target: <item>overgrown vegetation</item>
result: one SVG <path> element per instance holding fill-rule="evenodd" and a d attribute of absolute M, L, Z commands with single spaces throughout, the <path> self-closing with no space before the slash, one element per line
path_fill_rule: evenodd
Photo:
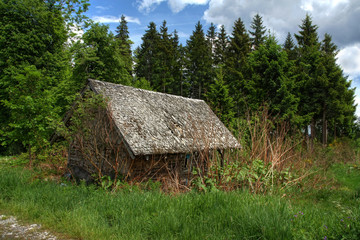
<path fill-rule="evenodd" d="M 360 235 L 360 210 L 359 205 L 360 195 L 358 182 L 360 178 L 360 164 L 354 162 L 346 164 L 337 162 L 329 167 L 327 171 L 316 173 L 302 182 L 301 186 L 293 186 L 278 194 L 253 194 L 245 190 L 229 191 L 211 191 L 202 194 L 195 191 L 182 194 L 163 194 L 159 187 L 150 183 L 146 186 L 131 186 L 123 182 L 115 189 L 108 191 L 94 185 L 75 185 L 63 180 L 51 181 L 46 175 L 40 178 L 38 172 L 12 166 L 19 164 L 19 158 L 3 157 L 1 161 L 0 176 L 0 204 L 2 212 L 16 214 L 25 220 L 38 222 L 49 228 L 76 238 L 87 239 L 232 239 L 248 239 L 252 238 L 275 239 L 358 239 Z M 266 174 L 262 165 L 255 161 L 246 175 L 254 179 L 256 174 Z"/>

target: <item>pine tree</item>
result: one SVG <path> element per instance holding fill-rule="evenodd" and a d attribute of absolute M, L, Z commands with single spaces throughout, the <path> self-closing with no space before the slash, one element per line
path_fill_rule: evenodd
<path fill-rule="evenodd" d="M 209 45 L 210 53 L 213 54 L 214 52 L 216 37 L 216 28 L 214 24 L 212 22 L 207 32 L 206 36 L 206 40 L 207 40 Z"/>
<path fill-rule="evenodd" d="M 179 43 L 179 37 L 176 30 L 173 33 L 171 40 L 172 42 L 172 52 L 173 50 L 172 57 L 171 72 L 174 80 L 169 86 L 169 93 L 182 96 L 188 96 L 188 85 L 184 78 L 185 56 L 185 51 L 184 47 L 180 44 Z"/>
<path fill-rule="evenodd" d="M 316 134 L 315 131 L 316 122 L 317 122 L 321 106 L 318 99 L 321 98 L 322 92 L 320 85 L 319 85 L 321 81 L 323 68 L 321 65 L 321 55 L 317 32 L 318 27 L 312 23 L 312 19 L 308 14 L 307 14 L 300 27 L 299 34 L 295 34 L 295 37 L 298 43 L 298 47 L 296 49 L 298 57 L 296 62 L 297 68 L 296 73 L 297 77 L 298 97 L 300 98 L 299 111 L 300 116 L 303 118 L 303 126 L 307 131 L 309 123 L 311 126 L 311 139 L 313 143 Z"/>
<path fill-rule="evenodd" d="M 254 92 L 249 100 L 249 106 L 255 111 L 260 108 L 264 103 L 268 108 L 271 115 L 280 117 L 281 119 L 293 123 L 297 123 L 297 112 L 299 99 L 295 97 L 294 90 L 295 84 L 293 76 L 293 63 L 289 61 L 287 55 L 277 43 L 274 36 L 269 36 L 262 45 L 260 45 L 258 49 L 252 52 L 249 57 L 249 63 L 252 73 L 251 81 L 254 83 Z"/>
<path fill-rule="evenodd" d="M 150 82 L 151 87 L 158 86 L 157 84 L 160 82 L 160 72 L 159 51 L 158 46 L 160 39 L 160 35 L 156 28 L 156 24 L 154 22 L 150 22 L 148 28 L 142 38 L 142 44 L 138 48 L 135 53 L 136 62 L 135 71 L 136 77 L 140 78 L 143 77 Z"/>
<path fill-rule="evenodd" d="M 187 42 L 186 53 L 187 62 L 186 66 L 187 72 L 187 81 L 189 82 L 191 91 L 190 92 L 190 97 L 203 99 L 204 95 L 207 91 L 211 81 L 209 70 L 212 67 L 211 62 L 211 57 L 208 43 L 206 40 L 203 30 L 202 26 L 199 21 L 195 27 L 195 29 Z"/>
<path fill-rule="evenodd" d="M 169 90 L 168 87 L 169 85 L 173 85 L 174 80 L 171 69 L 172 69 L 174 55 L 174 51 L 173 47 L 174 47 L 171 37 L 171 36 L 168 32 L 168 28 L 166 25 L 166 21 L 163 21 L 162 25 L 160 28 L 160 43 L 159 41 L 160 61 L 161 82 L 159 85 L 160 89 L 158 90 L 160 91 L 168 93 L 172 93 L 170 88 Z"/>
<path fill-rule="evenodd" d="M 227 54 L 227 50 L 229 45 L 229 38 L 226 32 L 224 25 L 222 25 L 220 26 L 220 30 L 217 34 L 217 36 L 215 40 L 214 61 L 214 64 L 217 66 L 221 65 L 225 65 L 226 58 Z"/>
<path fill-rule="evenodd" d="M 286 38 L 286 39 L 284 43 L 283 48 L 286 52 L 290 60 L 295 60 L 297 56 L 296 57 L 295 44 L 291 35 L 289 31 Z"/>
<path fill-rule="evenodd" d="M 260 45 L 264 43 L 266 30 L 265 26 L 263 26 L 263 22 L 262 17 L 258 14 L 256 14 L 253 18 L 250 28 L 254 30 L 249 32 L 252 37 L 250 37 L 251 43 L 254 50 L 258 49 Z"/>
<path fill-rule="evenodd" d="M 224 80 L 223 66 L 219 66 L 215 71 L 216 75 L 214 82 L 210 85 L 209 90 L 206 94 L 206 99 L 209 104 L 216 115 L 220 118 L 223 123 L 229 127 L 231 126 L 234 119 L 234 103 L 229 93 L 229 88 L 226 84 Z"/>
<path fill-rule="evenodd" d="M 249 77 L 249 70 L 248 63 L 247 59 L 250 52 L 250 40 L 249 36 L 241 19 L 235 21 L 232 34 L 229 45 L 227 53 L 226 64 L 226 82 L 229 86 L 230 90 L 230 94 L 234 100 L 236 109 L 237 116 L 239 116 L 247 110 L 244 108 L 246 105 L 247 99 L 253 90 L 252 83 L 248 81 Z"/>
<path fill-rule="evenodd" d="M 127 70 L 131 75 L 132 73 L 133 61 L 132 56 L 131 45 L 134 43 L 130 40 L 129 33 L 126 19 L 124 15 L 121 15 L 121 20 L 119 24 L 116 29 L 116 33 L 115 37 L 118 42 L 119 49 L 126 66 Z"/>
<path fill-rule="evenodd" d="M 212 22 L 206 34 L 206 40 L 208 44 L 209 55 L 211 63 L 211 68 L 209 69 L 208 70 L 210 82 L 211 80 L 212 82 L 215 77 L 214 65 L 215 51 L 216 32 L 216 28 L 214 24 Z"/>
<path fill-rule="evenodd" d="M 321 118 L 322 126 L 322 140 L 323 144 L 327 144 L 328 134 L 329 127 L 331 132 L 336 133 L 335 127 L 336 128 L 342 129 L 342 133 L 346 135 L 351 131 L 355 117 L 354 94 L 354 90 L 350 88 L 351 84 L 344 75 L 340 67 L 336 62 L 336 56 L 338 52 L 337 46 L 332 41 L 332 37 L 326 33 L 321 45 L 323 73 L 321 85 L 323 94 L 319 99 L 321 107 L 321 112 L 319 118 Z M 331 126 L 328 126 L 328 122 L 332 122 Z"/>

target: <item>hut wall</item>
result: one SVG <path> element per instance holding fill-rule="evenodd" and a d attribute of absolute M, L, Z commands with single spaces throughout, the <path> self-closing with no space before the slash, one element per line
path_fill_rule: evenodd
<path fill-rule="evenodd" d="M 134 159 L 131 164 L 130 168 L 131 176 L 134 179 L 172 180 L 176 180 L 183 184 L 187 184 L 192 177 L 192 171 L 194 167 L 199 168 L 203 170 L 207 170 L 208 160 L 203 159 L 196 152 L 191 154 L 174 154 L 154 155 L 140 156 Z"/>

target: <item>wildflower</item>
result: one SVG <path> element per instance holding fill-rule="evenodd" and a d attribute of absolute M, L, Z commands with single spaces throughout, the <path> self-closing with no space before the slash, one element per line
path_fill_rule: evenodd
<path fill-rule="evenodd" d="M 325 225 L 324 224 L 324 228 L 328 229 L 329 228 Z"/>
<path fill-rule="evenodd" d="M 297 216 L 298 215 L 294 215 L 295 219 Z"/>
<path fill-rule="evenodd" d="M 325 235 L 324 240 L 327 240 L 327 236 L 326 237 Z"/>
<path fill-rule="evenodd" d="M 342 222 L 345 220 L 341 219 L 341 223 Z"/>

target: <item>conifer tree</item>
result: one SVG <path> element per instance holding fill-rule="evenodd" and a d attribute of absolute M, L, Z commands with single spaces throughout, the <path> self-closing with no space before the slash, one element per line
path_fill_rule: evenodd
<path fill-rule="evenodd" d="M 288 33 L 284 43 L 283 48 L 286 52 L 290 60 L 295 60 L 296 58 L 295 44 L 291 35 L 289 31 Z"/>
<path fill-rule="evenodd" d="M 185 48 L 181 45 L 183 44 L 179 44 L 179 37 L 177 32 L 176 29 L 173 33 L 171 40 L 172 42 L 172 52 L 173 50 L 172 57 L 171 71 L 174 80 L 169 87 L 169 92 L 176 95 L 184 96 L 188 96 L 188 85 L 186 81 L 185 80 L 184 74 L 185 62 Z"/>
<path fill-rule="evenodd" d="M 260 45 L 258 49 L 252 52 L 249 57 L 249 63 L 252 73 L 251 80 L 254 85 L 254 91 L 249 100 L 249 104 L 253 111 L 259 109 L 263 104 L 267 105 L 270 113 L 274 116 L 278 116 L 283 120 L 293 123 L 297 123 L 297 112 L 299 99 L 295 96 L 294 91 L 295 84 L 293 76 L 293 63 L 289 61 L 286 54 L 277 43 L 274 36 L 269 36 L 262 45 Z"/>
<path fill-rule="evenodd" d="M 132 73 L 133 61 L 132 56 L 131 45 L 134 43 L 130 40 L 129 33 L 126 19 L 124 15 L 121 15 L 121 20 L 119 24 L 116 29 L 116 33 L 115 37 L 118 42 L 119 49 L 126 66 L 127 70 L 130 74 Z"/>
<path fill-rule="evenodd" d="M 168 87 L 173 85 L 174 79 L 172 72 L 174 53 L 174 46 L 172 41 L 171 36 L 168 32 L 168 28 L 166 25 L 166 21 L 164 21 L 160 27 L 160 37 L 158 45 L 159 57 L 158 55 L 159 67 L 159 75 L 158 82 L 153 82 L 153 88 L 156 90 L 161 92 L 172 93 L 172 90 L 168 88 Z"/>
<path fill-rule="evenodd" d="M 229 127 L 231 126 L 234 119 L 234 103 L 232 98 L 229 93 L 229 88 L 226 84 L 224 80 L 223 66 L 219 66 L 215 71 L 216 75 L 214 82 L 209 86 L 209 90 L 206 94 L 206 99 L 215 113 L 221 120 L 223 123 Z"/>
<path fill-rule="evenodd" d="M 323 144 L 327 144 L 328 134 L 329 127 L 332 133 L 336 133 L 335 127 L 341 129 L 343 134 L 349 134 L 351 128 L 355 120 L 354 90 L 350 88 L 351 84 L 344 75 L 340 67 L 336 62 L 336 56 L 338 52 L 337 46 L 332 41 L 330 34 L 325 34 L 325 36 L 321 46 L 322 58 L 323 73 L 321 85 L 323 95 L 319 99 L 321 107 L 320 117 L 322 124 L 322 140 Z M 328 122 L 332 122 L 331 126 L 328 126 Z"/>
<path fill-rule="evenodd" d="M 208 41 L 210 52 L 212 55 L 214 52 L 215 43 L 216 37 L 216 28 L 214 24 L 212 22 L 207 32 L 206 36 L 206 40 Z"/>
<path fill-rule="evenodd" d="M 156 24 L 154 22 L 150 22 L 148 28 L 142 38 L 142 44 L 138 48 L 135 53 L 136 62 L 135 71 L 136 77 L 140 78 L 143 77 L 150 82 L 151 87 L 157 86 L 160 81 L 160 74 L 159 50 L 158 46 L 160 39 L 160 35 L 156 28 Z"/>
<path fill-rule="evenodd" d="M 299 34 L 295 34 L 298 45 L 296 49 L 298 57 L 296 62 L 297 68 L 296 72 L 297 78 L 297 92 L 300 99 L 299 112 L 303 119 L 303 128 L 308 129 L 307 125 L 311 124 L 311 139 L 313 143 L 316 134 L 315 129 L 316 123 L 321 107 L 318 99 L 321 98 L 322 92 L 320 85 L 323 69 L 321 65 L 321 58 L 320 45 L 317 32 L 318 26 L 312 24 L 311 16 L 307 15 L 300 26 Z"/>
<path fill-rule="evenodd" d="M 230 94 L 235 101 L 236 113 L 238 117 L 246 111 L 245 107 L 246 107 L 247 98 L 253 90 L 252 83 L 248 81 L 249 77 L 249 70 L 248 63 L 247 59 L 250 52 L 250 39 L 244 24 L 240 18 L 235 21 L 232 34 L 229 45 L 227 53 L 226 66 L 226 81 L 229 86 L 230 90 Z"/>
<path fill-rule="evenodd" d="M 221 65 L 225 65 L 226 58 L 227 54 L 227 50 L 229 45 L 229 38 L 226 32 L 224 25 L 222 25 L 220 26 L 220 30 L 217 34 L 217 36 L 215 40 L 214 61 L 214 64 L 217 66 Z"/>
<path fill-rule="evenodd" d="M 216 32 L 216 28 L 214 24 L 212 22 L 206 34 L 206 38 L 208 45 L 209 55 L 211 63 L 211 68 L 207 71 L 209 71 L 209 77 L 210 81 L 213 81 L 214 77 L 215 79 L 214 62 L 215 50 Z"/>
<path fill-rule="evenodd" d="M 187 62 L 186 66 L 187 72 L 187 80 L 190 85 L 190 97 L 195 98 L 203 99 L 204 95 L 207 91 L 209 86 L 211 83 L 211 78 L 208 70 L 212 67 L 211 61 L 211 57 L 209 49 L 209 45 L 205 37 L 202 26 L 199 21 L 195 27 L 195 29 L 187 42 L 186 54 Z"/>
<path fill-rule="evenodd" d="M 251 36 L 250 38 L 252 46 L 252 49 L 256 50 L 257 49 L 258 49 L 261 44 L 264 43 L 266 30 L 265 26 L 263 26 L 263 22 L 262 17 L 258 14 L 256 14 L 253 18 L 250 28 L 254 30 L 249 32 Z"/>

